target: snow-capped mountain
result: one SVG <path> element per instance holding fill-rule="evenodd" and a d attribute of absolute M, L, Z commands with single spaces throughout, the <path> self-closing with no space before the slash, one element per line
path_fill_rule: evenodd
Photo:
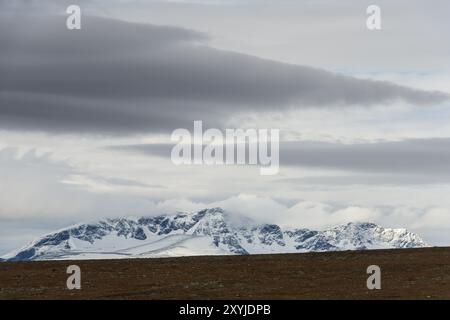
<path fill-rule="evenodd" d="M 372 223 L 350 223 L 327 230 L 317 231 L 306 229 L 298 229 L 284 230 L 278 226 L 269 224 L 246 226 L 234 222 L 230 215 L 219 208 L 214 208 L 191 213 L 181 213 L 153 217 L 106 219 L 95 223 L 75 225 L 44 236 L 16 251 L 1 257 L 7 261 L 41 260 L 98 259 L 168 257 L 176 256 L 246 254 L 309 252 L 316 251 L 358 250 L 388 248 L 406 248 L 423 247 L 428 246 L 420 237 L 403 229 L 387 229 Z"/>

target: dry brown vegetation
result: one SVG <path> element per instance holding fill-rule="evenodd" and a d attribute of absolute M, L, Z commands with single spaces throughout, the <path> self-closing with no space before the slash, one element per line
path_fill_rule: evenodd
<path fill-rule="evenodd" d="M 450 299 L 450 248 L 428 248 L 426 249 L 384 250 L 371 251 L 239 256 L 186 257 L 180 258 L 74 261 L 46 261 L 40 262 L 0 263 L 0 299 L 373 299 Z M 82 272 L 82 289 L 70 291 L 66 287 L 66 267 L 72 264 L 80 265 Z M 366 289 L 366 267 L 374 264 L 380 266 L 382 271 L 382 290 L 371 290 Z"/>

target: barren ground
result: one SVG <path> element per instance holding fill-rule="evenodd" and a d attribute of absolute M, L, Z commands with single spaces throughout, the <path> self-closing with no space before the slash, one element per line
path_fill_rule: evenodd
<path fill-rule="evenodd" d="M 187 257 L 180 258 L 72 261 L 0 263 L 0 299 L 450 299 L 450 248 L 428 248 L 426 249 L 384 250 L 371 251 L 240 256 Z M 66 267 L 72 264 L 80 266 L 82 273 L 82 289 L 70 291 L 66 287 Z M 381 290 L 367 290 L 366 285 L 366 268 L 370 265 L 380 265 L 382 273 Z"/>

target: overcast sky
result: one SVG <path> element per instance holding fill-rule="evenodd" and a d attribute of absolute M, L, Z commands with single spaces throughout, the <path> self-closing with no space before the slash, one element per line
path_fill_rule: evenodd
<path fill-rule="evenodd" d="M 423 0 L 377 1 L 382 13 L 382 30 L 371 31 L 366 28 L 366 8 L 374 1 L 260 1 L 204 0 L 200 1 L 76 0 L 14 1 L 0 0 L 0 254 L 23 244 L 34 237 L 72 223 L 105 217 L 150 215 L 220 206 L 234 213 L 260 221 L 290 226 L 321 228 L 351 221 L 371 221 L 387 227 L 407 227 L 433 245 L 450 245 L 450 140 L 450 42 L 445 40 L 450 30 L 450 3 L 444 0 L 431 3 Z M 177 128 L 193 129 L 193 120 L 203 120 L 205 128 L 277 128 L 281 133 L 280 172 L 275 176 L 260 176 L 256 166 L 174 166 L 170 160 L 170 134 Z M 70 31 L 65 28 L 66 7 L 77 2 L 82 8 L 82 30 Z"/>

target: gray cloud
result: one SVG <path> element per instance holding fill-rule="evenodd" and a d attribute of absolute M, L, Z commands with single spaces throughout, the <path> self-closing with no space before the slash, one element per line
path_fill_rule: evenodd
<path fill-rule="evenodd" d="M 305 184 L 371 184 L 375 185 L 388 184 L 413 184 L 450 183 L 450 138 L 431 138 L 429 139 L 412 139 L 395 142 L 385 142 L 361 144 L 351 144 L 316 142 L 281 142 L 280 147 L 280 165 L 287 167 L 298 167 L 331 170 L 338 170 L 350 173 L 349 175 L 310 177 L 298 179 L 284 179 L 285 182 L 297 182 Z M 169 158 L 173 144 L 141 144 L 140 145 L 116 146 L 111 148 L 119 151 L 136 152 L 150 156 Z"/>
<path fill-rule="evenodd" d="M 381 173 L 377 174 L 368 174 L 354 173 L 352 174 L 340 175 L 310 176 L 298 178 L 292 178 L 280 179 L 276 181 L 282 185 L 288 183 L 292 185 L 303 186 L 307 187 L 316 186 L 322 187 L 347 186 L 361 185 L 362 186 L 402 186 L 421 185 L 448 184 L 450 181 L 450 175 L 425 175 L 403 174 L 385 174 Z"/>
<path fill-rule="evenodd" d="M 395 142 L 385 142 L 361 144 L 348 144 L 313 142 L 285 142 L 281 147 L 280 162 L 285 165 L 315 168 L 333 169 L 363 172 L 418 175 L 447 175 L 450 171 L 450 138 L 433 138 L 429 139 L 412 139 Z"/>
<path fill-rule="evenodd" d="M 314 185 L 412 185 L 435 184 L 450 184 L 450 138 L 431 138 L 429 139 L 411 139 L 395 142 L 385 142 L 361 144 L 350 144 L 311 142 L 300 142 L 284 143 L 281 148 L 280 160 L 282 165 L 288 166 L 345 171 L 347 175 L 306 177 L 295 181 L 296 183 Z"/>
<path fill-rule="evenodd" d="M 89 176 L 89 178 L 94 180 L 95 181 L 103 183 L 117 186 L 132 187 L 154 188 L 166 188 L 165 186 L 158 184 L 150 184 L 137 181 L 129 179 L 117 178 L 111 178 L 95 177 Z"/>
<path fill-rule="evenodd" d="M 270 111 L 290 108 L 319 107 L 369 106 L 377 104 L 388 104 L 398 100 L 417 105 L 429 105 L 449 99 L 447 94 L 417 90 L 385 82 L 356 79 L 309 67 L 292 65 L 261 59 L 251 56 L 218 50 L 205 46 L 207 37 L 203 34 L 185 29 L 138 24 L 89 16 L 83 16 L 83 28 L 80 32 L 65 30 L 65 16 L 25 15 L 17 12 L 2 15 L 0 23 L 0 126 L 4 128 L 83 133 L 118 133 L 166 131 L 191 124 L 193 119 L 201 119 L 211 125 L 220 127 L 232 114 L 244 111 Z"/>

